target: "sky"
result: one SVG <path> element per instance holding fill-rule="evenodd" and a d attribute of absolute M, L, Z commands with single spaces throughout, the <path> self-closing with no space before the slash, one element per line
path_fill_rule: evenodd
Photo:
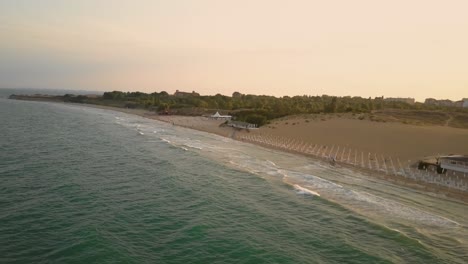
<path fill-rule="evenodd" d="M 0 88 L 41 88 L 109 91 L 113 90 L 150 92 L 161 91 L 196 91 L 204 95 L 221 94 L 230 95 L 234 92 L 280 96 L 309 95 L 412 97 L 422 102 L 427 97 L 456 100 L 468 97 L 468 1 L 464 0 L 326 0 L 234 0 L 78 0 L 0 0 Z"/>

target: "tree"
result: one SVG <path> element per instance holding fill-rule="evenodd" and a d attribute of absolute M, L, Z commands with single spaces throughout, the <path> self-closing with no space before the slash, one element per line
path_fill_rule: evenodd
<path fill-rule="evenodd" d="M 332 97 L 331 101 L 327 105 L 325 109 L 325 112 L 330 113 L 335 113 L 337 110 L 337 103 L 338 105 L 337 101 L 338 101 L 337 97 Z"/>
<path fill-rule="evenodd" d="M 234 92 L 232 95 L 233 98 L 241 98 L 242 96 L 242 94 L 238 92 Z"/>
<path fill-rule="evenodd" d="M 256 114 L 252 114 L 252 115 L 247 116 L 245 121 L 249 123 L 259 125 L 257 126 L 262 126 L 262 125 L 266 124 L 267 120 L 265 116 L 260 115 Z"/>

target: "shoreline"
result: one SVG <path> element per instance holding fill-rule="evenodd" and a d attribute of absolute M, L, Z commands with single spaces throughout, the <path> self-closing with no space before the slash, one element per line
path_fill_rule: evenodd
<path fill-rule="evenodd" d="M 273 150 L 304 156 L 312 160 L 324 162 L 330 162 L 328 156 L 324 155 L 316 155 L 312 153 L 301 151 L 305 149 L 289 149 L 272 145 L 260 140 L 253 140 L 247 136 L 258 137 L 258 133 L 245 131 L 229 127 L 220 127 L 223 121 L 210 119 L 205 117 L 195 116 L 187 116 L 159 115 L 153 112 L 150 112 L 144 109 L 132 109 L 98 105 L 90 104 L 85 104 L 63 103 L 67 105 L 82 106 L 113 111 L 140 116 L 141 117 L 172 124 L 181 127 L 218 135 Z M 468 192 L 461 190 L 439 185 L 434 183 L 426 182 L 410 178 L 395 174 L 391 174 L 376 170 L 348 163 L 339 160 L 335 162 L 337 166 L 345 168 L 361 173 L 367 177 L 380 179 L 404 188 L 408 188 L 419 191 L 431 196 L 447 199 L 453 199 L 468 204 Z"/>
<path fill-rule="evenodd" d="M 248 140 L 242 137 L 251 133 L 242 130 L 238 130 L 230 127 L 218 127 L 224 121 L 218 121 L 203 117 L 160 115 L 141 109 L 122 109 L 113 107 L 99 106 L 97 108 L 117 111 L 140 116 L 146 118 L 172 124 L 176 126 L 182 127 L 208 133 L 214 134 L 273 150 L 280 151 L 292 154 L 304 156 L 316 161 L 329 162 L 327 157 L 313 155 L 298 151 L 276 147 L 265 143 Z M 408 188 L 425 193 L 429 195 L 446 199 L 454 199 L 468 204 L 468 192 L 436 184 L 405 177 L 400 175 L 390 174 L 380 171 L 361 167 L 344 162 L 337 161 L 335 165 L 361 173 L 370 178 L 375 178 L 389 182 L 404 188 Z M 205 126 L 210 123 L 212 126 Z"/>
<path fill-rule="evenodd" d="M 345 168 L 357 172 L 370 178 L 377 178 L 404 188 L 409 188 L 414 190 L 423 192 L 428 195 L 445 199 L 450 198 L 468 204 L 468 192 L 439 185 L 421 181 L 399 175 L 389 174 L 383 172 L 361 167 L 347 163 L 337 161 L 335 166 Z M 281 148 L 269 146 L 270 145 L 250 141 L 240 140 L 240 141 L 252 144 L 273 150 L 285 152 L 292 154 L 304 156 L 312 160 L 326 163 L 330 163 L 330 160 L 326 157 L 322 157 L 291 150 L 286 150 Z"/>

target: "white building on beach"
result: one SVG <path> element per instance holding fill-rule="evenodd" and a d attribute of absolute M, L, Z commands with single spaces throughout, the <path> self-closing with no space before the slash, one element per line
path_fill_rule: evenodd
<path fill-rule="evenodd" d="M 452 155 L 450 156 L 443 156 L 439 158 L 440 165 L 442 169 L 455 171 L 457 172 L 468 173 L 468 156 L 458 155 Z"/>
<path fill-rule="evenodd" d="M 219 112 L 216 112 L 216 113 L 210 116 L 210 118 L 216 119 L 231 120 L 232 118 L 232 116 L 230 115 L 220 115 Z"/>

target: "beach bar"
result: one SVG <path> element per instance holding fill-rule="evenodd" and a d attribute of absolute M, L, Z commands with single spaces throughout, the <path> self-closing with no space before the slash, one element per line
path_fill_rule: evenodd
<path fill-rule="evenodd" d="M 439 160 L 440 167 L 443 169 L 448 170 L 464 173 L 468 173 L 468 156 L 456 155 L 458 156 L 452 155 L 454 156 L 448 156 L 440 157 Z"/>

